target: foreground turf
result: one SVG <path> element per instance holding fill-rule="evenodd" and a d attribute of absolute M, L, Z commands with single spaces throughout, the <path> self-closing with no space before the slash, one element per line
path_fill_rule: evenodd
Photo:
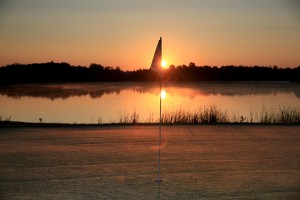
<path fill-rule="evenodd" d="M 300 126 L 256 125 L 163 126 L 162 131 L 163 139 L 161 155 L 161 174 L 163 182 L 159 186 L 156 181 L 157 163 L 157 147 L 159 126 L 146 126 L 58 127 L 37 127 L 1 128 L 0 133 L 0 199 L 158 199 L 300 199 Z"/>

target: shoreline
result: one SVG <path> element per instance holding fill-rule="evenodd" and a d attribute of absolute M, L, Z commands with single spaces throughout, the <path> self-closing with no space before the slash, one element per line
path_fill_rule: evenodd
<path fill-rule="evenodd" d="M 56 128 L 71 127 L 119 127 L 124 126 L 128 127 L 143 126 L 158 126 L 161 124 L 157 123 L 106 123 L 102 124 L 84 123 L 52 123 L 30 122 L 8 121 L 0 121 L 0 129 L 3 128 L 21 128 L 30 127 L 43 128 L 43 127 L 47 128 L 47 127 L 51 128 L 58 127 Z M 217 126 L 221 125 L 230 126 L 300 126 L 300 124 L 298 123 L 261 123 L 241 122 L 243 123 L 231 122 L 233 123 L 227 122 L 229 123 L 163 123 L 162 126 Z"/>

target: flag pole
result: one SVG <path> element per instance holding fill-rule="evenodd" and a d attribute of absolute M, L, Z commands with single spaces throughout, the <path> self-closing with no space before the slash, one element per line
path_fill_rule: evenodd
<path fill-rule="evenodd" d="M 160 78 L 160 95 L 159 93 L 160 99 L 160 108 L 159 125 L 160 123 L 159 132 L 158 151 L 157 175 L 157 179 L 156 182 L 158 182 L 158 186 L 160 186 L 161 178 L 160 171 L 160 167 L 161 163 L 160 163 L 161 145 L 161 140 L 162 122 L 162 99 L 161 95 L 162 79 L 162 71 L 161 67 L 162 57 L 162 39 L 160 36 L 154 55 L 151 65 L 150 69 L 154 70 L 159 76 Z"/>
<path fill-rule="evenodd" d="M 158 174 L 157 181 L 160 186 L 161 179 L 160 174 L 160 163 L 161 165 L 160 161 L 161 147 L 161 138 L 162 122 L 162 105 L 161 107 L 162 102 L 161 91 L 162 79 L 162 75 L 160 72 L 160 121 L 159 136 L 158 152 Z"/>

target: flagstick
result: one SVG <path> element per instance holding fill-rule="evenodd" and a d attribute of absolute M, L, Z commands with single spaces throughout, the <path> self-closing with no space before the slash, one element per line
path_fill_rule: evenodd
<path fill-rule="evenodd" d="M 161 103 L 162 101 L 161 92 L 162 78 L 160 73 L 160 123 L 159 138 L 158 153 L 158 176 L 157 181 L 160 186 L 161 179 L 160 176 L 160 154 L 161 152 L 160 153 L 161 149 L 161 136 L 162 122 L 162 118 L 161 116 L 162 112 Z"/>

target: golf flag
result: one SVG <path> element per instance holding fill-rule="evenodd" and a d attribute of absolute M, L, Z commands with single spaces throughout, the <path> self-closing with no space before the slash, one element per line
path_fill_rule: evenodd
<path fill-rule="evenodd" d="M 154 55 L 150 69 L 154 71 L 161 76 L 161 72 L 162 68 L 161 64 L 162 60 L 162 39 L 160 36 L 160 38 L 157 45 Z"/>

